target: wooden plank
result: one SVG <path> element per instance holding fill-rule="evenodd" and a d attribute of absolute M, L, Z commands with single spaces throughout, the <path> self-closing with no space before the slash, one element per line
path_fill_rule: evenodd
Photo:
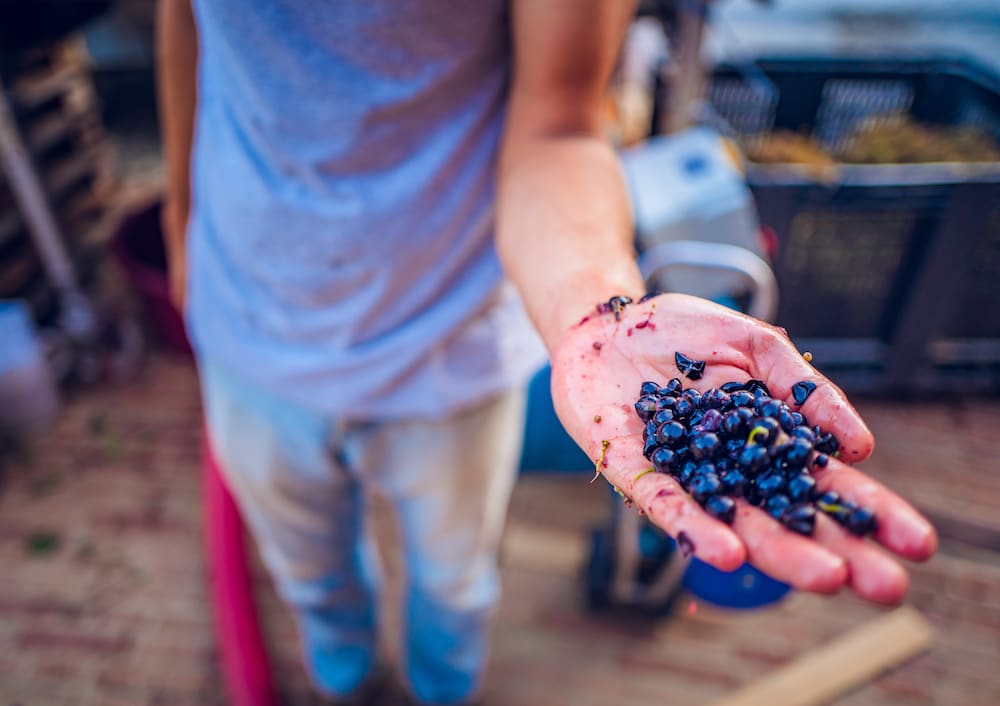
<path fill-rule="evenodd" d="M 873 679 L 883 672 L 906 661 L 927 649 L 932 642 L 933 630 L 928 621 L 915 609 L 905 606 L 867 624 L 854 629 L 825 645 L 816 648 L 778 669 L 714 702 L 711 706 L 759 706 L 765 704 L 779 704 L 783 706 L 819 706 Z"/>

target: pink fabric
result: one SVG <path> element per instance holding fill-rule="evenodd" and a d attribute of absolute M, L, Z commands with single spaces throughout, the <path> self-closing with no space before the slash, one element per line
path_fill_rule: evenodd
<path fill-rule="evenodd" d="M 210 592 L 216 632 L 228 701 L 233 706 L 277 706 L 278 702 L 273 687 L 270 664 L 257 617 L 246 545 L 246 536 L 240 515 L 209 446 L 206 441 L 203 462 L 205 537 Z"/>

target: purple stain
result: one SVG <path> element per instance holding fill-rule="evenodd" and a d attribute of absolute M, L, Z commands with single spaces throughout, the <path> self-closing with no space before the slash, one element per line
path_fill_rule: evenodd
<path fill-rule="evenodd" d="M 600 351 L 602 348 L 603 344 L 599 341 L 594 341 L 596 342 L 593 342 L 592 346 L 595 351 Z"/>
<path fill-rule="evenodd" d="M 678 535 L 676 541 L 683 557 L 688 558 L 694 554 L 695 548 L 694 544 L 685 532 L 681 531 Z"/>

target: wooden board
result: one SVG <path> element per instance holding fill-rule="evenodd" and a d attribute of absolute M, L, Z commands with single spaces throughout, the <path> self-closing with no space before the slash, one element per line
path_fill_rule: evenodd
<path fill-rule="evenodd" d="M 928 621 L 913 608 L 904 606 L 867 624 L 854 629 L 825 645 L 815 648 L 782 667 L 719 699 L 712 706 L 817 706 L 874 679 L 883 672 L 906 661 L 927 649 L 932 642 L 933 630 Z"/>

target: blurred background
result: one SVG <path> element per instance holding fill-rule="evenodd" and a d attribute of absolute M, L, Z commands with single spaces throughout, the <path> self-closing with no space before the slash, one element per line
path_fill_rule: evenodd
<path fill-rule="evenodd" d="M 850 677 L 825 692 L 809 679 L 775 703 L 1000 704 L 1000 323 L 1000 5 L 991 0 L 675 1 L 642 2 L 608 93 L 608 131 L 620 148 L 634 205 L 639 263 L 653 288 L 699 294 L 780 324 L 821 370 L 852 394 L 879 441 L 866 470 L 897 489 L 931 517 L 942 533 L 942 553 L 914 571 L 909 606 L 929 622 L 934 634 L 869 672 L 855 668 L 891 651 L 861 640 L 829 668 Z M 0 704 L 306 704 L 309 697 L 292 624 L 243 537 L 239 518 L 202 454 L 200 401 L 183 325 L 168 299 L 158 208 L 163 182 L 155 97 L 154 0 L 0 1 L 0 598 Z M 730 576 L 677 558 L 661 535 L 615 503 L 601 484 L 588 485 L 593 466 L 562 432 L 551 408 L 546 370 L 533 381 L 524 453 L 504 548 L 504 594 L 486 695 L 496 704 L 709 704 L 888 615 L 847 595 L 829 598 L 799 595 L 747 566 Z M 385 642 L 391 653 L 397 617 L 391 580 Z M 904 646 L 913 635 L 890 624 L 883 639 Z"/>

